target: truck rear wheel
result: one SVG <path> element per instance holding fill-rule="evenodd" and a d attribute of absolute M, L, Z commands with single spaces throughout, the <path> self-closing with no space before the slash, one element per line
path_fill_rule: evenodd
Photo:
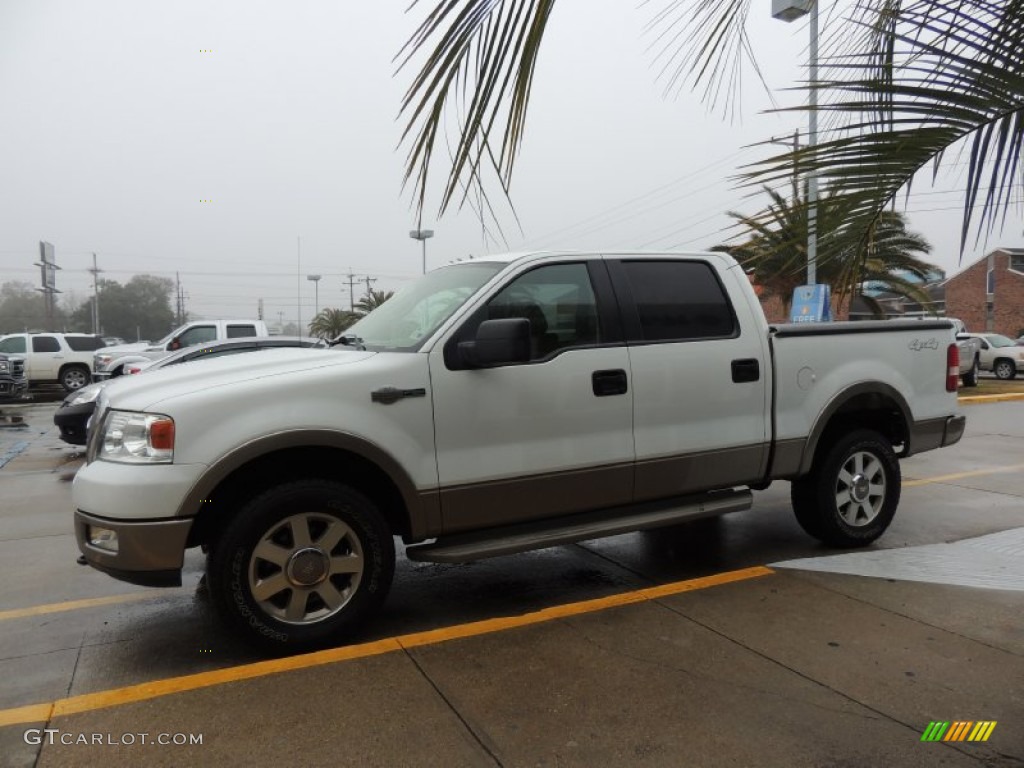
<path fill-rule="evenodd" d="M 855 430 L 838 437 L 830 448 L 820 447 L 810 474 L 792 482 L 791 499 L 798 522 L 807 533 L 828 545 L 838 547 L 859 547 L 869 545 L 885 532 L 894 517 L 901 493 L 901 474 L 898 461 L 888 440 L 874 430 Z"/>
<path fill-rule="evenodd" d="M 1010 380 L 1016 377 L 1016 367 L 1012 360 L 1004 359 L 999 359 L 994 363 L 993 370 L 997 378 L 1004 380 Z"/>
<path fill-rule="evenodd" d="M 247 503 L 209 550 L 207 573 L 210 593 L 218 612 L 230 627 L 262 647 L 284 651 L 306 650 L 342 640 L 382 603 L 392 583 L 395 561 L 393 536 L 374 504 L 362 494 L 342 484 L 317 478 L 277 485 Z"/>
<path fill-rule="evenodd" d="M 80 365 L 68 365 L 60 371 L 59 378 L 60 383 L 66 392 L 70 392 L 75 391 L 89 384 L 91 378 L 89 370 L 86 366 Z"/>

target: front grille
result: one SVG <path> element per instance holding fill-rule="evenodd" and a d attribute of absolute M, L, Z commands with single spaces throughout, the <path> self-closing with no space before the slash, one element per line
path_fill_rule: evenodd
<path fill-rule="evenodd" d="M 10 362 L 12 375 L 16 378 L 20 378 L 24 376 L 25 361 L 22 359 L 12 359 Z"/>

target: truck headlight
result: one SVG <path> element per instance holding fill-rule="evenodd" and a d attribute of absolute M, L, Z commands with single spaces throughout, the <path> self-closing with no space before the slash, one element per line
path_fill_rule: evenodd
<path fill-rule="evenodd" d="M 174 421 L 168 416 L 116 410 L 109 410 L 100 428 L 98 459 L 123 463 L 172 463 L 175 433 Z"/>

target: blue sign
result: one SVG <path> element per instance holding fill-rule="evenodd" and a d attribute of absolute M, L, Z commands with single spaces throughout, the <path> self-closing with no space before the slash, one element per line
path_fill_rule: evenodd
<path fill-rule="evenodd" d="M 791 308 L 790 323 L 824 322 L 831 321 L 831 306 L 829 285 L 823 284 L 797 286 L 794 290 Z"/>

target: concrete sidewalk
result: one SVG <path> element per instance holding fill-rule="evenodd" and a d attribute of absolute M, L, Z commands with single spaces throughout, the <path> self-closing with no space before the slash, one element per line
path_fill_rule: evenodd
<path fill-rule="evenodd" d="M 1024 645 L 1020 593 L 781 570 L 767 576 L 529 626 L 415 647 L 56 718 L 48 724 L 12 725 L 0 730 L 0 756 L 10 766 L 263 765 L 386 766 L 832 766 L 1018 766 L 1024 764 Z M 922 732 L 934 720 L 995 720 L 998 724 L 987 743 L 921 743 Z M 108 741 L 139 733 L 202 734 L 202 746 L 60 745 L 59 741 L 100 734 Z M 27 745 L 23 736 L 26 727 L 59 728 L 52 745 Z"/>

